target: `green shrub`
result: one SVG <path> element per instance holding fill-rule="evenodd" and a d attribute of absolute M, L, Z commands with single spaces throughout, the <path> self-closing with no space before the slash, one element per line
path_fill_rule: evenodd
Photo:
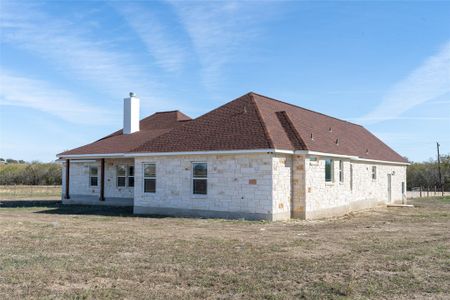
<path fill-rule="evenodd" d="M 61 185 L 61 165 L 56 163 L 44 163 L 34 162 L 32 163 L 11 163 L 0 165 L 0 185 L 15 185 L 13 184 L 22 185 Z"/>

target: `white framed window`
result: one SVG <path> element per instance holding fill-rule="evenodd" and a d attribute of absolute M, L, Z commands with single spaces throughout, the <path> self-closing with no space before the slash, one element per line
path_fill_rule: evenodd
<path fill-rule="evenodd" d="M 206 195 L 207 193 L 207 163 L 203 162 L 193 162 L 192 165 L 192 182 L 193 190 L 192 190 L 194 195 Z"/>
<path fill-rule="evenodd" d="M 342 184 L 344 181 L 344 162 L 341 160 L 339 160 L 339 180 Z"/>
<path fill-rule="evenodd" d="M 156 191 L 156 164 L 150 163 L 152 164 L 145 164 L 143 165 L 144 181 L 144 193 L 155 193 Z"/>
<path fill-rule="evenodd" d="M 134 187 L 134 165 L 130 165 L 132 166 L 128 166 L 128 178 L 127 176 L 128 182 L 128 186 L 130 187 Z"/>
<path fill-rule="evenodd" d="M 328 182 L 333 182 L 334 178 L 334 161 L 331 159 L 326 159 L 325 162 L 325 181 Z"/>
<path fill-rule="evenodd" d="M 125 187 L 126 185 L 126 175 L 127 169 L 126 165 L 117 165 L 116 170 L 116 181 L 117 187 Z"/>
<path fill-rule="evenodd" d="M 96 166 L 90 166 L 89 169 L 89 185 L 92 186 L 98 186 L 98 167 Z"/>
<path fill-rule="evenodd" d="M 377 170 L 376 166 L 372 166 L 372 180 L 376 180 L 377 178 Z"/>

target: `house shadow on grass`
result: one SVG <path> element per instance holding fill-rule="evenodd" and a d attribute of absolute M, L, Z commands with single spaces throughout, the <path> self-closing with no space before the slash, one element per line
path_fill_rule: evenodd
<path fill-rule="evenodd" d="M 40 207 L 57 207 L 62 204 L 60 200 L 33 200 L 21 199 L 19 200 L 0 200 L 0 209 L 3 208 L 21 208 Z"/>
<path fill-rule="evenodd" d="M 107 206 L 85 205 L 63 205 L 60 200 L 43 200 L 21 199 L 19 200 L 0 200 L 0 209 L 5 208 L 44 208 L 33 212 L 39 214 L 49 214 L 72 215 L 89 215 L 112 216 L 135 217 L 132 207 L 115 207 Z"/>
<path fill-rule="evenodd" d="M 194 219 L 210 219 L 206 217 L 192 216 L 186 216 L 180 217 L 168 215 L 159 215 L 155 214 L 143 215 L 137 215 L 133 214 L 133 207 L 120 207 L 97 205 L 63 205 L 60 200 L 27 200 L 0 200 L 0 210 L 3 208 L 44 208 L 32 212 L 38 214 L 70 215 L 80 215 L 103 216 L 122 217 L 145 218 L 164 219 L 162 218 L 177 219 L 181 218 Z"/>
<path fill-rule="evenodd" d="M 91 215 L 106 216 L 129 217 L 136 217 L 133 214 L 133 207 L 113 207 L 107 206 L 85 205 L 62 205 L 60 202 L 56 207 L 52 207 L 51 209 L 37 211 L 34 213 L 41 214 L 47 214 L 70 215 Z"/>

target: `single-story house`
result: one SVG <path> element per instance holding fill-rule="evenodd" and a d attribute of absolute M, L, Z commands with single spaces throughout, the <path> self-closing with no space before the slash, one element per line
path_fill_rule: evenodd
<path fill-rule="evenodd" d="M 311 219 L 343 215 L 349 212 L 405 200 L 406 174 L 407 161 L 362 126 L 251 92 L 194 119 L 178 111 L 157 112 L 139 121 L 139 99 L 132 93 L 124 101 L 124 128 L 89 144 L 57 155 L 63 163 L 63 191 L 62 200 L 64 204 L 77 204 L 123 206 L 132 206 L 135 214 L 149 214 L 278 220 L 286 220 L 292 218 Z"/>

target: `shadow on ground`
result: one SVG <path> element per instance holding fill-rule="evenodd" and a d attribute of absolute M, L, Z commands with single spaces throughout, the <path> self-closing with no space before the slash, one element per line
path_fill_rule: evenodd
<path fill-rule="evenodd" d="M 170 216 L 158 215 L 133 215 L 133 207 L 115 207 L 107 206 L 85 205 L 63 205 L 60 200 L 27 200 L 23 199 L 21 200 L 0 200 L 0 209 L 5 208 L 45 208 L 47 209 L 35 211 L 36 214 L 47 214 L 70 215 L 90 215 L 107 216 L 130 217 L 161 218 L 170 218 Z"/>
<path fill-rule="evenodd" d="M 37 207 L 57 207 L 61 205 L 61 201 L 59 200 L 0 200 L 0 208 L 16 208 Z"/>
<path fill-rule="evenodd" d="M 97 206 L 71 205 L 63 205 L 60 203 L 52 209 L 37 211 L 34 213 L 43 214 L 48 214 L 71 215 L 88 215 L 111 216 L 130 217 L 134 217 L 133 212 L 133 207 L 119 207 Z"/>

